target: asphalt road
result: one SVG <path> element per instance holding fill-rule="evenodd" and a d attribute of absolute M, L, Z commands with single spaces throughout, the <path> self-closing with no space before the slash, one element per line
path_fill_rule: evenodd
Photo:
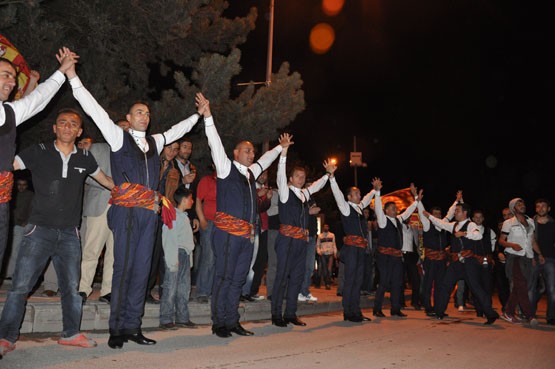
<path fill-rule="evenodd" d="M 212 335 L 209 325 L 195 329 L 182 329 L 175 331 L 150 330 L 144 334 L 158 341 L 157 345 L 146 347 L 129 343 L 121 350 L 113 350 L 107 347 L 107 333 L 99 332 L 88 334 L 100 344 L 93 350 L 61 346 L 56 343 L 57 334 L 41 335 L 24 335 L 17 343 L 17 349 L 0 360 L 0 368 L 18 369 L 37 368 L 77 369 L 84 368 L 116 368 L 120 369 L 159 368 L 215 369 L 232 368 L 294 369 L 323 368 L 351 369 L 362 368 L 391 369 L 395 368 L 424 369 L 476 368 L 483 369 L 551 369 L 555 367 L 555 326 L 546 326 L 544 318 L 537 327 L 516 325 L 500 320 L 492 326 L 483 326 L 483 318 L 476 318 L 473 311 L 459 312 L 449 308 L 450 317 L 443 322 L 426 317 L 422 311 L 405 310 L 409 318 L 381 318 L 362 324 L 343 322 L 341 313 L 302 317 L 309 325 L 302 327 L 277 328 L 266 321 L 244 323 L 245 328 L 255 331 L 254 337 L 234 336 L 225 340 Z M 545 305 L 539 314 L 545 316 Z M 364 312 L 371 316 L 371 311 Z"/>

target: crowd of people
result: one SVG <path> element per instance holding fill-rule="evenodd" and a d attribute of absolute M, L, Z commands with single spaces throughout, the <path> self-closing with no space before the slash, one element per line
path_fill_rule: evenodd
<path fill-rule="evenodd" d="M 83 85 L 76 72 L 77 54 L 64 47 L 55 55 L 61 66 L 52 76 L 20 100 L 9 101 L 16 84 L 17 68 L 8 60 L 0 59 L 0 253 L 0 266 L 10 232 L 12 242 L 6 275 L 12 282 L 0 319 L 0 357 L 15 349 L 27 300 L 50 261 L 56 285 L 48 290 L 60 294 L 63 311 L 63 329 L 58 344 L 88 348 L 96 346 L 96 342 L 80 332 L 82 305 L 90 296 L 100 256 L 104 263 L 99 301 L 110 304 L 108 347 L 120 350 L 128 341 L 150 346 L 157 342 L 143 335 L 141 325 L 145 302 L 160 304 L 160 329 L 196 328 L 189 315 L 188 304 L 193 283 L 197 302 L 211 304 L 212 333 L 220 337 L 255 335 L 240 324 L 239 303 L 266 299 L 271 300 L 271 323 L 278 327 L 307 325 L 297 315 L 298 302 L 317 302 L 310 290 L 311 286 L 331 288 L 337 276 L 337 294 L 342 296 L 343 320 L 358 323 L 372 320 L 361 312 L 360 295 L 375 294 L 373 318 L 386 318 L 383 308 L 386 291 L 390 294 L 390 316 L 405 318 L 405 286 L 411 286 L 411 305 L 431 317 L 442 320 L 456 285 L 457 291 L 456 305 L 461 309 L 471 299 L 478 316 L 491 326 L 500 316 L 491 306 L 494 285 L 503 307 L 501 317 L 510 323 L 538 324 L 536 309 L 542 280 L 547 296 L 547 324 L 555 325 L 555 221 L 550 217 L 550 201 L 539 198 L 535 203 L 536 216 L 529 218 L 522 198 L 511 199 L 498 231 L 484 226 L 484 211 L 471 209 L 460 192 L 444 218 L 440 207 L 424 208 L 424 191 L 411 184 L 413 202 L 402 210 L 391 200 L 382 205 L 382 179 L 373 178 L 369 192 L 365 195 L 354 185 L 342 191 L 336 178 L 336 163 L 324 160 L 324 175 L 309 183 L 305 167 L 295 165 L 287 170 L 287 153 L 294 143 L 292 135 L 285 133 L 278 138 L 279 144 L 256 159 L 255 146 L 247 139 L 236 144 L 232 158 L 228 158 L 211 113 L 209 101 L 199 92 L 195 97 L 196 112 L 162 133 L 149 135 L 150 107 L 140 100 L 131 105 L 124 119 L 112 119 Z M 106 143 L 78 140 L 83 131 L 81 114 L 73 109 L 60 109 L 53 124 L 54 141 L 34 144 L 16 154 L 16 127 L 43 109 L 67 79 L 80 106 L 98 127 Z M 203 121 L 213 164 L 211 173 L 199 179 L 190 160 L 194 144 L 185 136 L 198 121 Z M 324 223 L 319 231 L 317 218 L 321 210 L 312 197 L 329 183 L 341 218 L 334 232 Z M 18 179 L 12 202 L 13 171 L 28 169 L 31 173 L 33 193 L 25 179 Z M 268 169 L 277 160 L 276 189 L 269 187 Z M 267 297 L 258 293 L 265 280 Z M 411 222 L 413 214 L 420 219 L 420 227 Z M 159 283 L 158 297 L 153 289 Z"/>

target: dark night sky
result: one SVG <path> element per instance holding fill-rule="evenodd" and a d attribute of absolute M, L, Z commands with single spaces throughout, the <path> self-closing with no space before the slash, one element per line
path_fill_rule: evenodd
<path fill-rule="evenodd" d="M 321 9 L 321 0 L 275 0 L 275 24 L 273 70 L 277 71 L 283 61 L 289 61 L 291 70 L 301 72 L 307 107 L 286 131 L 294 133 L 296 145 L 292 148 L 306 163 L 317 167 L 325 157 L 334 155 L 340 159 L 339 181 L 344 187 L 354 183 L 353 169 L 348 167 L 348 156 L 353 146 L 353 137 L 357 136 L 357 146 L 369 168 L 358 169 L 358 185 L 364 193 L 369 190 L 371 177 L 377 176 L 383 179 L 385 193 L 408 186 L 411 181 L 425 190 L 425 204 L 429 206 L 437 204 L 445 209 L 453 200 L 457 189 L 463 189 L 466 202 L 486 210 L 486 215 L 495 219 L 513 196 L 523 197 L 527 202 L 529 214 L 533 214 L 533 201 L 539 196 L 555 201 L 555 153 L 553 136 L 544 132 L 551 125 L 555 59 L 548 54 L 552 41 L 547 32 L 551 11 L 526 2 L 508 2 L 501 0 L 402 0 L 347 0 L 341 13 L 333 17 L 326 16 Z M 244 15 L 252 5 L 259 9 L 257 26 L 243 46 L 241 81 L 263 81 L 265 76 L 269 0 L 233 0 L 227 15 Z M 311 52 L 308 40 L 310 29 L 319 22 L 328 22 L 336 31 L 336 40 L 330 51 L 322 56 Z M 494 165 L 485 164 L 488 156 Z"/>

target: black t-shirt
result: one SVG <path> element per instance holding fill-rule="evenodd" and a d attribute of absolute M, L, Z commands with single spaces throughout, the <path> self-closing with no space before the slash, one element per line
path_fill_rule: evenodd
<path fill-rule="evenodd" d="M 55 228 L 76 227 L 80 224 L 84 182 L 88 174 L 94 174 L 99 168 L 92 154 L 84 150 L 76 150 L 71 154 L 65 166 L 61 153 L 56 149 L 54 142 L 32 146 L 24 150 L 18 155 L 27 169 L 31 170 L 33 185 L 35 192 L 29 223 L 37 225 Z"/>
<path fill-rule="evenodd" d="M 550 221 L 545 224 L 541 224 L 536 222 L 536 229 L 537 241 L 543 256 L 546 257 L 555 258 L 555 221 Z"/>

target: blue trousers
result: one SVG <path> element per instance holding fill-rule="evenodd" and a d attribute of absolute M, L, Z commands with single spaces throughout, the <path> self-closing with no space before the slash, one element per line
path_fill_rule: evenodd
<path fill-rule="evenodd" d="M 546 256 L 544 265 L 537 263 L 533 270 L 532 281 L 531 285 L 535 287 L 539 278 L 543 276 L 545 284 L 547 299 L 547 320 L 551 320 L 555 319 L 555 258 L 547 257 Z M 531 303 L 534 316 L 536 313 L 537 303 L 541 297 L 537 289 L 533 287 Z"/>
<path fill-rule="evenodd" d="M 446 260 L 432 260 L 425 258 L 423 264 L 424 273 L 423 282 L 423 303 L 426 313 L 432 313 L 434 310 L 433 306 L 437 303 L 439 294 L 439 289 L 445 274 L 446 268 Z M 433 292 L 433 305 L 432 302 L 432 290 Z"/>
<path fill-rule="evenodd" d="M 250 266 L 253 253 L 253 245 L 249 239 L 229 234 L 214 226 L 212 244 L 214 248 L 215 267 L 214 284 L 213 282 L 211 305 L 211 314 L 214 328 L 218 328 L 224 326 L 228 328 L 234 328 L 239 321 L 240 317 L 238 310 L 242 288 L 246 280 L 247 275 Z"/>
<path fill-rule="evenodd" d="M 457 281 L 463 278 L 470 289 L 470 290 L 479 302 L 486 317 L 490 318 L 497 315 L 492 307 L 491 297 L 482 286 L 480 274 L 482 266 L 475 258 L 471 257 L 465 259 L 464 264 L 458 261 L 450 263 L 446 270 L 444 278 L 440 286 L 439 297 L 434 308 L 436 314 L 440 316 L 444 314 L 448 304 L 451 293 Z"/>
<path fill-rule="evenodd" d="M 305 275 L 307 241 L 293 238 L 285 236 L 279 233 L 276 240 L 275 247 L 277 258 L 277 269 L 272 294 L 272 316 L 278 317 L 282 316 L 283 306 L 283 299 L 287 290 L 285 311 L 283 317 L 288 318 L 292 318 L 296 317 L 298 295 Z"/>
<path fill-rule="evenodd" d="M 402 258 L 384 254 L 377 252 L 377 265 L 380 275 L 380 281 L 376 293 L 374 304 L 374 311 L 381 311 L 386 290 L 390 290 L 391 310 L 392 315 L 401 311 L 401 295 L 403 292 L 403 265 Z"/>
<path fill-rule="evenodd" d="M 158 219 L 158 215 L 151 210 L 140 208 L 127 208 L 114 205 L 110 207 L 108 214 L 108 224 L 114 235 L 114 261 L 110 310 L 109 327 L 110 335 L 134 334 L 140 332 L 144 310 L 148 280 L 151 267 L 152 257 Z"/>
<path fill-rule="evenodd" d="M 78 292 L 78 288 L 80 277 L 81 249 L 78 230 L 75 226 L 59 229 L 39 226 L 28 224 L 25 228 L 25 234 L 19 251 L 11 289 L 8 293 L 0 321 L 0 337 L 13 343 L 18 339 L 20 327 L 24 317 L 28 294 L 35 285 L 42 273 L 50 257 L 56 271 L 62 296 L 61 296 L 63 328 L 62 337 L 69 337 L 78 333 L 80 328 L 82 309 L 82 299 Z"/>
<path fill-rule="evenodd" d="M 360 294 L 364 273 L 365 249 L 359 247 L 344 245 L 341 251 L 341 256 L 345 266 L 345 277 L 342 298 L 342 304 L 345 316 L 348 317 L 360 316 L 362 315 L 360 307 Z"/>

